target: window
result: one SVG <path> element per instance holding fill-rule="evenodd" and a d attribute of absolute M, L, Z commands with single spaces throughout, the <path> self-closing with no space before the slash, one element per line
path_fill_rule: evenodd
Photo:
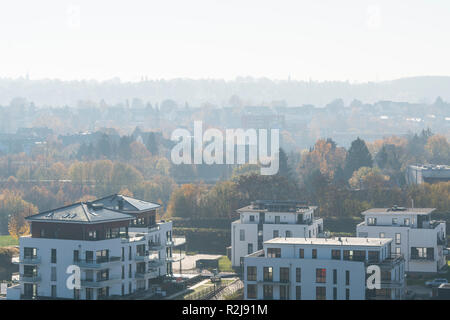
<path fill-rule="evenodd" d="M 57 272 L 56 267 L 51 267 L 51 281 L 57 281 L 57 277 L 56 272 L 56 270 Z"/>
<path fill-rule="evenodd" d="M 296 268 L 296 282 L 301 282 L 301 268 Z"/>
<path fill-rule="evenodd" d="M 280 300 L 289 300 L 289 286 L 283 285 L 281 286 L 280 287 Z"/>
<path fill-rule="evenodd" d="M 397 247 L 395 248 L 396 252 L 395 250 L 396 255 L 400 255 L 401 253 L 401 247 Z"/>
<path fill-rule="evenodd" d="M 256 299 L 257 297 L 257 286 L 254 284 L 248 284 L 247 287 L 247 298 L 252 299 Z"/>
<path fill-rule="evenodd" d="M 333 284 L 337 284 L 337 269 L 333 269 Z"/>
<path fill-rule="evenodd" d="M 271 267 L 264 267 L 263 272 L 264 281 L 273 281 L 273 268 Z"/>
<path fill-rule="evenodd" d="M 73 253 L 73 258 L 74 262 L 78 262 L 79 260 L 79 250 L 74 250 Z"/>
<path fill-rule="evenodd" d="M 121 260 L 124 261 L 125 261 L 125 248 L 124 247 L 120 248 L 122 249 L 121 256 Z"/>
<path fill-rule="evenodd" d="M 108 280 L 109 278 L 109 269 L 105 269 L 97 271 L 97 281 L 101 281 Z"/>
<path fill-rule="evenodd" d="M 316 287 L 316 300 L 326 300 L 326 287 Z"/>
<path fill-rule="evenodd" d="M 254 215 L 250 215 L 249 218 L 250 222 L 254 222 L 255 220 L 255 216 Z"/>
<path fill-rule="evenodd" d="M 379 262 L 379 258 L 380 252 L 378 251 L 368 251 L 368 258 L 369 262 L 373 262 L 375 263 Z"/>
<path fill-rule="evenodd" d="M 130 245 L 129 248 L 129 252 L 128 257 L 129 255 L 128 260 L 132 260 L 132 249 Z"/>
<path fill-rule="evenodd" d="M 421 259 L 434 260 L 434 248 L 427 248 L 411 247 L 411 259 Z"/>
<path fill-rule="evenodd" d="M 291 231 L 287 230 L 285 232 L 285 236 L 286 238 L 290 238 L 292 235 Z"/>
<path fill-rule="evenodd" d="M 380 232 L 379 234 L 379 238 L 385 238 L 385 233 L 384 232 Z"/>
<path fill-rule="evenodd" d="M 245 230 L 241 229 L 240 230 L 240 241 L 245 241 Z"/>
<path fill-rule="evenodd" d="M 398 219 L 396 218 L 392 218 L 392 224 L 395 225 L 398 223 Z"/>
<path fill-rule="evenodd" d="M 346 288 L 346 300 L 350 300 L 350 289 L 348 288 Z"/>
<path fill-rule="evenodd" d="M 278 238 L 279 236 L 279 230 L 273 230 L 273 238 Z"/>
<path fill-rule="evenodd" d="M 364 250 L 354 250 L 353 253 L 353 260 L 356 261 L 365 261 L 366 259 L 366 251 Z"/>
<path fill-rule="evenodd" d="M 86 288 L 86 300 L 92 300 L 93 298 L 93 288 Z"/>
<path fill-rule="evenodd" d="M 254 253 L 253 252 L 253 244 L 252 243 L 248 243 L 248 254 Z"/>
<path fill-rule="evenodd" d="M 289 270 L 290 272 L 289 268 L 285 267 L 280 267 L 280 282 L 289 282 Z"/>
<path fill-rule="evenodd" d="M 350 271 L 348 270 L 346 270 L 346 279 L 345 281 L 346 285 L 350 285 Z"/>
<path fill-rule="evenodd" d="M 337 287 L 333 287 L 333 300 L 337 300 Z"/>
<path fill-rule="evenodd" d="M 273 286 L 271 285 L 263 285 L 263 297 L 266 301 L 267 300 L 273 299 Z"/>
<path fill-rule="evenodd" d="M 124 296 L 125 294 L 125 288 L 123 283 L 121 286 L 121 295 Z"/>
<path fill-rule="evenodd" d="M 267 250 L 267 254 L 268 258 L 280 258 L 281 256 L 281 248 L 268 248 Z"/>
<path fill-rule="evenodd" d="M 395 243 L 397 244 L 401 244 L 401 235 L 400 233 L 396 233 L 395 236 Z"/>
<path fill-rule="evenodd" d="M 326 281 L 326 269 L 322 268 L 318 268 L 317 270 L 316 268 L 316 283 L 325 283 Z"/>
<path fill-rule="evenodd" d="M 128 291 L 129 294 L 133 293 L 132 292 L 132 284 L 133 283 L 129 282 Z"/>
<path fill-rule="evenodd" d="M 275 224 L 280 224 L 280 216 L 275 216 Z"/>
<path fill-rule="evenodd" d="M 353 251 L 351 250 L 343 250 L 343 260 L 353 260 Z"/>
<path fill-rule="evenodd" d="M 377 219 L 372 217 L 369 217 L 367 223 L 368 221 L 368 225 L 376 225 L 377 223 Z"/>
<path fill-rule="evenodd" d="M 312 249 L 312 257 L 313 259 L 317 259 L 317 249 Z"/>
<path fill-rule="evenodd" d="M 51 263 L 57 263 L 57 253 L 56 249 L 51 249 Z"/>
<path fill-rule="evenodd" d="M 122 269 L 121 278 L 124 279 L 125 279 L 125 266 L 122 265 Z"/>
<path fill-rule="evenodd" d="M 255 266 L 248 266 L 247 269 L 247 280 L 250 281 L 256 281 L 257 277 L 257 267 Z"/>
<path fill-rule="evenodd" d="M 335 260 L 341 260 L 341 250 L 332 250 L 332 259 Z"/>
<path fill-rule="evenodd" d="M 410 224 L 410 219 L 409 218 L 405 218 L 404 220 L 404 224 L 405 226 L 409 226 Z"/>
<path fill-rule="evenodd" d="M 296 286 L 296 300 L 301 300 L 301 286 Z"/>
<path fill-rule="evenodd" d="M 56 298 L 57 296 L 57 289 L 56 285 L 52 285 L 51 288 L 51 296 L 52 298 Z"/>
<path fill-rule="evenodd" d="M 24 249 L 24 258 L 27 259 L 31 259 L 36 258 L 37 254 L 37 250 L 36 248 L 26 247 Z"/>
<path fill-rule="evenodd" d="M 303 259 L 304 257 L 304 249 L 299 249 L 299 258 Z"/>
<path fill-rule="evenodd" d="M 132 266 L 133 265 L 129 264 L 129 270 L 128 277 L 131 278 L 132 278 Z"/>
<path fill-rule="evenodd" d="M 105 287 L 97 289 L 97 294 L 98 298 L 102 298 L 110 296 L 109 295 L 109 287 Z"/>
<path fill-rule="evenodd" d="M 79 300 L 80 298 L 80 289 L 78 289 L 74 288 L 74 298 L 75 300 Z"/>

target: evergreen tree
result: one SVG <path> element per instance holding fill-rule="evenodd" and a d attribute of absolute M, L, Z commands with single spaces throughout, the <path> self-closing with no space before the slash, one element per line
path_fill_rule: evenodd
<path fill-rule="evenodd" d="M 159 150 L 155 135 L 153 132 L 150 132 L 146 143 L 146 147 L 149 152 L 153 155 L 157 155 Z"/>
<path fill-rule="evenodd" d="M 347 177 L 351 177 L 354 171 L 355 171 L 362 167 L 372 167 L 373 163 L 372 157 L 364 141 L 358 137 L 357 139 L 353 141 L 347 155 L 345 166 L 344 170 Z"/>
<path fill-rule="evenodd" d="M 285 152 L 281 147 L 279 150 L 279 166 L 278 175 L 291 179 L 292 177 L 292 172 L 291 168 L 288 163 L 288 158 Z"/>

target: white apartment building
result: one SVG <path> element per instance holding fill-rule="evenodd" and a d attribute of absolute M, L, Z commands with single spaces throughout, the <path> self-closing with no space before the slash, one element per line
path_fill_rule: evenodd
<path fill-rule="evenodd" d="M 240 219 L 233 222 L 231 228 L 231 254 L 232 266 L 236 267 L 241 266 L 241 261 L 243 257 L 258 250 L 262 249 L 264 241 L 279 237 L 302 237 L 313 238 L 323 234 L 323 219 L 314 217 L 314 213 L 317 207 L 311 206 L 306 206 L 296 201 L 280 201 L 258 200 L 245 207 L 237 210 L 240 215 Z"/>
<path fill-rule="evenodd" d="M 83 202 L 40 213 L 27 218 L 31 225 L 31 235 L 19 238 L 20 255 L 12 260 L 19 264 L 19 285 L 8 288 L 7 299 L 37 299 L 41 298 L 72 299 L 84 299 L 88 300 L 103 299 L 113 296 L 124 296 L 142 290 L 154 291 L 165 276 L 172 274 L 172 249 L 174 245 L 172 234 L 172 222 L 156 221 L 156 210 L 160 205 L 120 195 L 113 195 L 91 202 Z M 80 268 L 81 287 L 72 289 L 67 286 L 67 280 L 71 274 L 67 273 L 68 267 L 74 265 Z"/>
<path fill-rule="evenodd" d="M 402 256 L 395 256 L 391 254 L 391 239 L 365 238 L 277 238 L 264 242 L 264 249 L 244 257 L 244 299 L 249 300 L 355 300 L 376 299 L 402 299 L 404 295 L 404 260 Z M 373 272 L 367 273 L 367 268 L 374 265 L 380 267 L 380 289 L 367 289 L 366 278 Z"/>
<path fill-rule="evenodd" d="M 407 272 L 428 273 L 430 272 L 435 273 L 446 267 L 446 259 L 444 254 L 444 250 L 446 246 L 446 223 L 442 221 L 435 221 L 431 220 L 431 213 L 436 209 L 428 208 L 407 208 L 395 206 L 391 208 L 374 208 L 363 212 L 364 221 L 357 225 L 357 237 L 372 237 L 388 238 L 392 239 L 392 251 L 398 254 L 403 254 L 405 258 L 405 267 Z"/>

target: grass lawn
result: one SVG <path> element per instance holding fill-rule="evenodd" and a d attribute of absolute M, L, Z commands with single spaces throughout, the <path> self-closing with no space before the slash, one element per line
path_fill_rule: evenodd
<path fill-rule="evenodd" d="M 20 244 L 18 243 L 20 242 L 9 235 L 3 235 L 1 236 L 0 237 L 0 247 L 12 246 Z"/>
<path fill-rule="evenodd" d="M 227 256 L 221 256 L 223 257 L 219 258 L 219 271 L 222 272 L 233 272 L 232 265 L 231 267 L 231 262 L 228 258 Z"/>

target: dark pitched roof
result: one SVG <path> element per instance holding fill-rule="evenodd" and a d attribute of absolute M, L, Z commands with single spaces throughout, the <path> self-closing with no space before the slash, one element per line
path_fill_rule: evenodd
<path fill-rule="evenodd" d="M 60 222 L 75 223 L 95 223 L 111 221 L 131 220 L 135 218 L 131 215 L 114 210 L 106 208 L 102 206 L 90 203 L 79 202 L 70 205 L 36 214 L 25 218 L 30 221 Z"/>
<path fill-rule="evenodd" d="M 96 204 L 100 204 L 107 208 L 122 212 L 137 212 L 142 211 L 153 210 L 162 206 L 157 203 L 153 203 L 133 198 L 118 194 L 114 194 L 109 196 L 92 201 L 92 203 Z"/>

